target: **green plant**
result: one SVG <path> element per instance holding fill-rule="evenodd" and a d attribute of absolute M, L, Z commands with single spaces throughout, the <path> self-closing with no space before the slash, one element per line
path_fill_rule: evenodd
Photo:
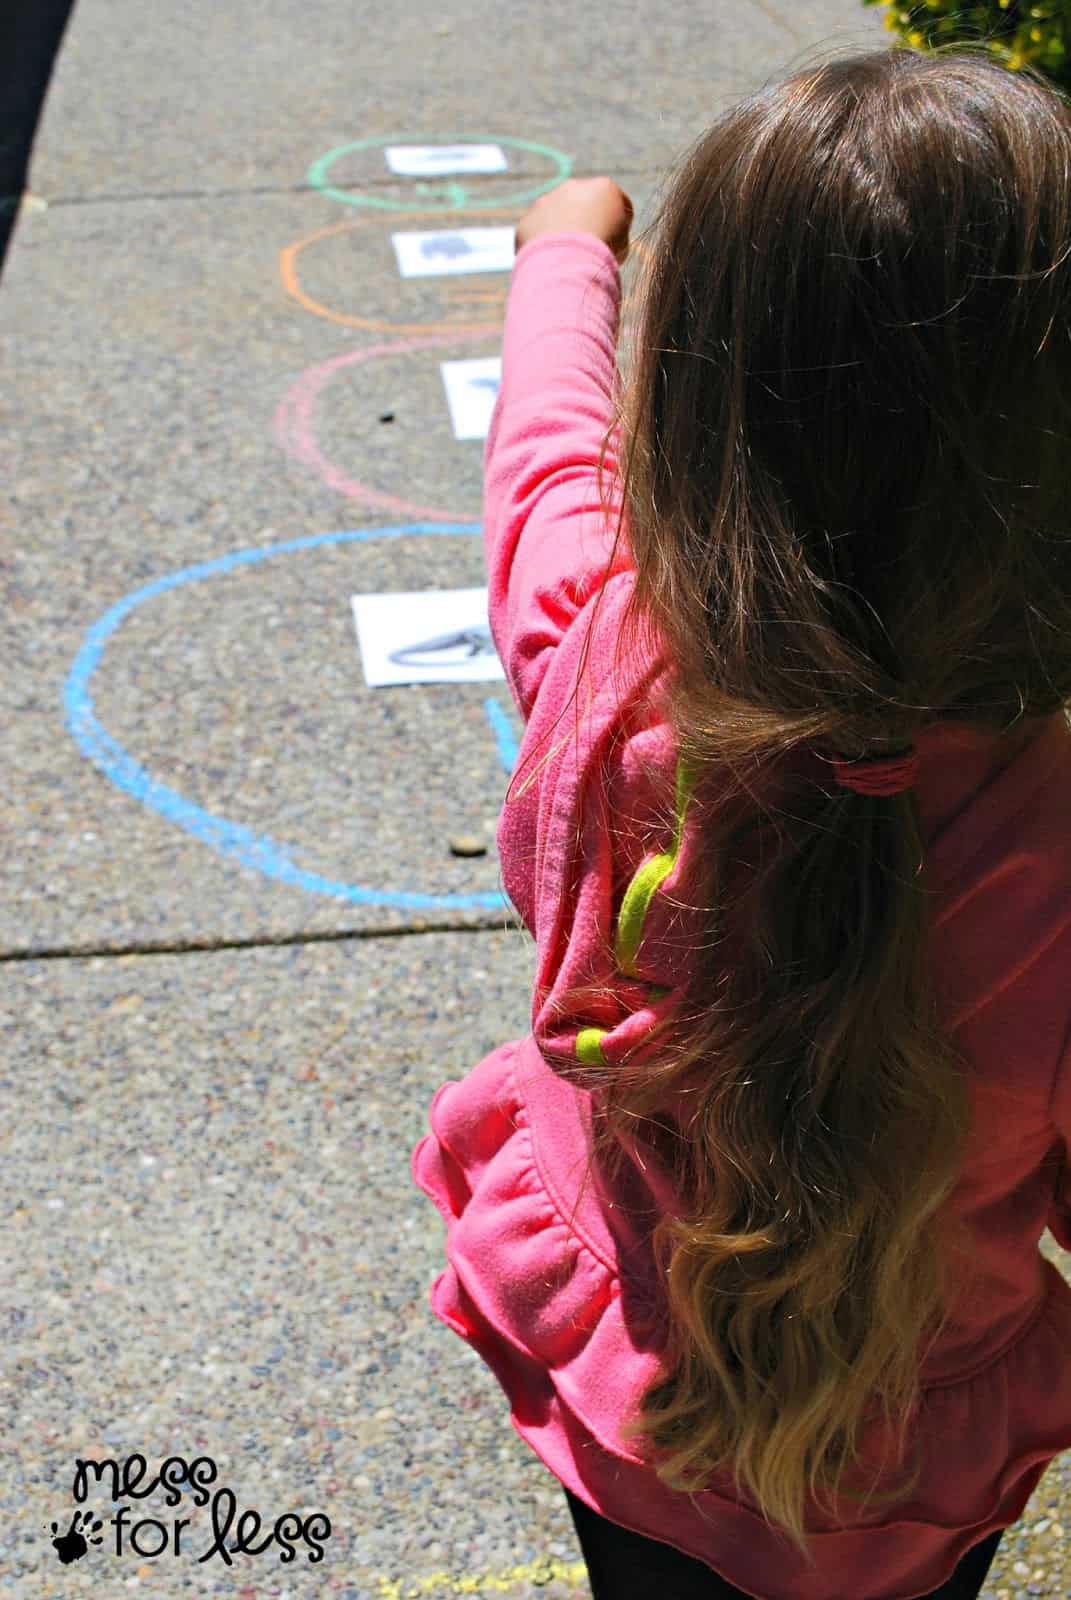
<path fill-rule="evenodd" d="M 885 27 L 901 35 L 907 43 L 922 50 L 963 41 L 982 42 L 1012 71 L 1028 64 L 1040 70 L 1061 90 L 1071 90 L 1071 0 L 1034 0 L 1034 4 L 1017 0 L 985 0 L 971 4 L 957 4 L 955 0 L 861 0 L 865 6 L 886 6 Z"/>

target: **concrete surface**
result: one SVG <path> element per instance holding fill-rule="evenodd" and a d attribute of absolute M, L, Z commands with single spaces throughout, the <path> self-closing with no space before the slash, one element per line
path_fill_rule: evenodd
<path fill-rule="evenodd" d="M 885 42 L 880 16 L 843 0 L 581 11 L 563 5 L 384 8 L 322 0 L 147 7 L 132 0 L 79 0 L 55 74 L 0 298 L 3 511 L 0 712 L 6 737 L 0 923 L 3 1126 L 1 1598 L 124 1592 L 365 1597 L 467 1593 L 580 1597 L 589 1592 L 561 1489 L 512 1429 L 498 1383 L 426 1307 L 444 1230 L 407 1169 L 434 1090 L 527 1026 L 532 951 L 503 905 L 492 835 L 519 726 L 503 683 L 366 690 L 347 597 L 360 591 L 484 584 L 480 538 L 482 442 L 453 439 L 437 362 L 499 353 L 504 279 L 484 278 L 485 301 L 462 302 L 443 280 L 400 280 L 388 232 L 423 225 L 435 198 L 388 174 L 376 147 L 338 159 L 331 181 L 379 202 L 348 206 L 309 187 L 309 167 L 330 150 L 362 140 L 513 139 L 558 150 L 572 172 L 614 174 L 642 211 L 676 156 L 725 105 L 824 47 Z M 249 1557 L 244 1566 L 97 1555 L 59 1565 L 48 1524 L 68 1525 L 75 1457 L 210 1455 L 244 1510 L 327 1512 L 334 1526 L 322 1567 Z M 1064 1462 L 1053 1466 L 992 1568 L 986 1596 L 1071 1594 L 1063 1563 Z M 510 178 L 467 179 L 471 207 L 451 223 L 515 220 L 553 170 L 548 156 L 512 146 Z M 449 838 L 475 831 L 490 845 L 482 859 L 451 856 Z M 469 531 L 374 536 L 427 521 Z M 305 303 L 283 275 L 289 251 Z"/>

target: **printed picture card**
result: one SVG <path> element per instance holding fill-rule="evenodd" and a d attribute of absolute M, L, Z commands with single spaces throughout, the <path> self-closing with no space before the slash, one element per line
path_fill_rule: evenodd
<path fill-rule="evenodd" d="M 423 145 L 387 146 L 384 151 L 389 169 L 399 175 L 422 177 L 464 172 L 495 172 L 507 170 L 508 164 L 502 147 L 492 144 L 456 144 L 452 145 Z"/>
<path fill-rule="evenodd" d="M 494 228 L 475 228 L 448 230 L 398 232 L 390 234 L 402 278 L 438 275 L 456 275 L 486 272 L 511 272 L 515 258 L 515 231 L 514 227 Z"/>
<path fill-rule="evenodd" d="M 422 682 L 503 681 L 504 673 L 490 631 L 487 612 L 488 593 L 487 586 L 480 588 L 393 593 L 354 594 L 351 600 L 365 681 L 369 687 Z"/>
<path fill-rule="evenodd" d="M 489 358 L 440 362 L 455 437 L 459 439 L 486 439 L 501 380 L 501 356 Z"/>

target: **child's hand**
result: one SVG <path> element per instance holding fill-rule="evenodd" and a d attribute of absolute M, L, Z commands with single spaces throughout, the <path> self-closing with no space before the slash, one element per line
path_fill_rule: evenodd
<path fill-rule="evenodd" d="M 570 178 L 539 197 L 520 220 L 515 232 L 515 251 L 543 232 L 574 231 L 590 233 L 603 240 L 613 252 L 619 264 L 623 264 L 629 252 L 629 232 L 634 213 L 631 201 L 615 181 L 605 176 L 588 178 Z"/>

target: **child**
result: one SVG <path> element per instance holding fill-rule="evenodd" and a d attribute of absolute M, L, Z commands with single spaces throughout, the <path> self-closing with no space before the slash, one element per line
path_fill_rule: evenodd
<path fill-rule="evenodd" d="M 900 47 L 836 59 L 765 88 L 723 116 L 682 162 L 644 257 L 633 371 L 616 386 L 615 345 L 632 206 L 612 179 L 572 180 L 541 197 L 521 221 L 503 344 L 503 378 L 485 448 L 485 534 L 491 629 L 526 731 L 497 832 L 504 887 L 537 946 L 531 1030 L 437 1090 L 411 1172 L 446 1220 L 448 1265 L 432 1287 L 433 1313 L 472 1345 L 504 1386 L 516 1429 L 566 1489 L 597 1600 L 745 1596 L 766 1600 L 893 1600 L 977 1595 L 1004 1528 L 1019 1517 L 1052 1458 L 1071 1445 L 1071 1288 L 1036 1248 L 1046 1225 L 1071 1248 L 1071 733 L 1064 707 L 1071 701 L 1071 107 L 1037 74 L 1008 71 L 980 45 L 922 54 Z M 609 447 L 618 516 L 602 491 Z"/>

